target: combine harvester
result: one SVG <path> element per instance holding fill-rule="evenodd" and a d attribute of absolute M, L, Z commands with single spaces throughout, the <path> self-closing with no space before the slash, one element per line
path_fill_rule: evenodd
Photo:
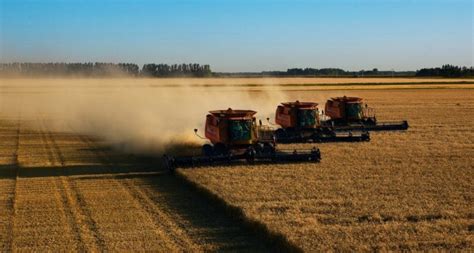
<path fill-rule="evenodd" d="M 228 110 L 220 110 L 212 111 L 206 116 L 205 133 L 205 138 L 209 140 L 211 144 L 206 144 L 202 146 L 202 154 L 197 156 L 188 156 L 174 157 L 165 155 L 164 160 L 166 169 L 173 170 L 177 167 L 193 167 L 206 165 L 223 164 L 228 164 L 235 161 L 248 162 L 246 163 L 263 162 L 319 162 L 321 158 L 319 149 L 314 147 L 310 150 L 277 150 L 273 132 L 269 131 L 267 127 L 261 125 L 257 125 L 255 116 L 256 112 L 249 110 L 233 110 L 229 108 Z M 197 129 L 195 131 L 197 135 Z"/>
<path fill-rule="evenodd" d="M 326 120 L 321 124 L 338 131 L 349 130 L 363 130 L 372 131 L 395 130 L 407 130 L 409 126 L 407 120 L 399 121 L 394 121 L 378 122 L 375 116 L 375 110 L 369 107 L 364 103 L 362 98 L 356 97 L 348 97 L 344 96 L 342 97 L 336 97 L 326 101 L 324 115 L 330 118 Z"/>
<path fill-rule="evenodd" d="M 293 102 L 282 103 L 277 108 L 275 116 L 275 123 L 282 126 L 274 131 L 276 142 L 281 143 L 319 142 L 352 142 L 369 141 L 370 137 L 368 131 L 360 130 L 353 131 L 349 130 L 345 131 L 334 131 L 331 127 L 323 126 L 321 124 L 319 111 L 317 107 L 318 103 L 297 101 Z"/>

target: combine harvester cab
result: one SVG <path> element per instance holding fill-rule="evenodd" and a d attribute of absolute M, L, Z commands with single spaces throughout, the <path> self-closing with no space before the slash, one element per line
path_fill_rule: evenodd
<path fill-rule="evenodd" d="M 274 131 L 275 138 L 277 142 L 282 143 L 320 142 L 351 142 L 368 141 L 370 140 L 370 136 L 368 132 L 363 130 L 353 131 L 334 131 L 332 128 L 321 126 L 319 111 L 317 107 L 318 103 L 297 101 L 295 102 L 286 102 L 278 106 L 275 115 L 275 122 L 282 127 Z"/>
<path fill-rule="evenodd" d="M 364 103 L 362 98 L 356 97 L 348 97 L 345 96 L 341 97 L 332 98 L 326 102 L 324 115 L 331 119 L 325 121 L 323 124 L 337 130 L 362 130 L 360 129 L 371 131 L 396 130 L 407 130 L 409 126 L 407 120 L 399 121 L 391 121 L 381 122 L 377 121 L 374 109 L 369 107 Z"/>
<path fill-rule="evenodd" d="M 310 150 L 277 150 L 274 138 L 260 138 L 260 127 L 256 125 L 255 111 L 247 110 L 233 110 L 229 108 L 228 110 L 220 110 L 212 111 L 206 116 L 205 137 L 211 143 L 202 145 L 202 154 L 197 156 L 191 156 L 173 157 L 165 155 L 164 158 L 165 165 L 168 169 L 172 170 L 178 167 L 194 167 L 206 165 L 223 164 L 228 164 L 235 161 L 251 163 L 260 162 L 319 162 L 321 158 L 319 149 L 314 147 Z M 198 129 L 195 129 L 196 134 Z"/>

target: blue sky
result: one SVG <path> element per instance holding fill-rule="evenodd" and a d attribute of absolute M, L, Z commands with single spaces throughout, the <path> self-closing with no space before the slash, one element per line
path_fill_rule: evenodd
<path fill-rule="evenodd" d="M 285 70 L 291 67 L 337 67 L 350 70 L 373 69 L 414 70 L 423 67 L 439 66 L 446 63 L 473 66 L 473 0 L 393 0 L 271 1 L 267 0 L 241 1 L 210 0 L 166 1 L 151 1 L 35 0 L 1 0 L 0 13 L 1 61 L 56 62 L 84 62 L 88 61 L 150 63 L 182 63 L 194 62 L 211 65 L 213 71 L 244 71 Z"/>

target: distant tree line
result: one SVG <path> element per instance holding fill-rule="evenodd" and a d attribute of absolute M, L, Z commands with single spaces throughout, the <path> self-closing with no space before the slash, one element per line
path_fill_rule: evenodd
<path fill-rule="evenodd" d="M 141 70 L 137 64 L 131 63 L 103 63 L 98 62 L 94 63 L 4 63 L 0 64 L 0 76 L 13 76 L 36 77 L 44 76 L 49 77 L 100 77 L 123 76 L 136 77 L 140 76 L 153 77 L 202 77 L 211 75 L 211 70 L 209 65 L 190 64 L 176 64 L 172 65 L 162 64 L 145 64 Z"/>
<path fill-rule="evenodd" d="M 212 72 L 209 65 L 191 64 L 159 64 L 151 63 L 143 65 L 141 69 L 137 64 L 131 63 L 113 63 L 90 62 L 86 63 L 0 63 L 0 76 L 51 77 L 105 77 L 118 76 L 141 77 L 206 77 L 210 76 L 221 77 L 293 77 L 298 76 L 309 77 L 313 76 L 324 77 L 412 77 L 474 77 L 474 67 L 462 67 L 451 65 L 445 65 L 435 68 L 425 68 L 415 71 L 396 71 L 390 70 L 380 71 L 376 68 L 370 70 L 348 71 L 338 68 L 291 68 L 284 71 L 240 72 L 235 73 Z"/>
<path fill-rule="evenodd" d="M 309 77 L 313 76 L 324 77 L 365 77 L 372 76 L 376 77 L 387 76 L 394 76 L 398 77 L 403 76 L 415 76 L 415 71 L 380 71 L 376 68 L 371 70 L 349 71 L 337 68 L 324 68 L 320 69 L 312 68 L 292 68 L 285 71 L 263 71 L 257 75 L 264 76 L 270 76 L 291 77 L 300 76 Z"/>
<path fill-rule="evenodd" d="M 4 76 L 24 76 L 28 77 L 49 76 L 75 76 L 94 77 L 117 76 L 139 76 L 139 69 L 138 65 L 131 63 L 101 63 L 97 62 L 95 63 L 10 63 L 0 64 L 0 74 Z"/>
<path fill-rule="evenodd" d="M 376 68 L 371 70 L 349 71 L 337 68 L 324 68 L 320 69 L 312 68 L 291 68 L 284 71 L 270 71 L 256 72 L 226 73 L 213 73 L 214 76 L 229 77 L 299 77 L 297 76 L 306 77 L 416 77 L 474 77 L 474 67 L 461 67 L 450 65 L 444 65 L 440 68 L 425 68 L 415 71 L 403 71 L 385 70 L 381 71 Z"/>
<path fill-rule="evenodd" d="M 210 76 L 212 73 L 211 69 L 209 65 L 191 64 L 175 64 L 171 65 L 163 64 L 145 64 L 141 72 L 142 76 L 166 77 L 203 77 Z"/>
<path fill-rule="evenodd" d="M 473 77 L 474 75 L 474 69 L 473 67 L 467 68 L 469 67 L 462 67 L 451 65 L 444 65 L 440 68 L 439 67 L 435 68 L 425 68 L 421 69 L 416 72 L 416 76 L 430 76 L 449 77 Z"/>

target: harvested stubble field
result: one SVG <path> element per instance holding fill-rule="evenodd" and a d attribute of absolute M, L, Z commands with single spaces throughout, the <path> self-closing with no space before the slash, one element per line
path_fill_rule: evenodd
<path fill-rule="evenodd" d="M 195 194 L 190 187 L 183 186 L 181 181 L 168 173 L 157 170 L 158 165 L 148 159 L 117 155 L 98 141 L 86 136 L 70 133 L 52 132 L 42 125 L 43 119 L 37 119 L 36 130 L 24 126 L 29 123 L 21 120 L 0 119 L 0 251 L 134 251 L 151 250 L 160 252 L 193 251 L 225 251 L 229 250 L 262 251 L 271 246 L 257 241 L 252 234 L 206 199 Z"/>
<path fill-rule="evenodd" d="M 156 160 L 117 152 L 109 147 L 109 142 L 82 133 L 73 122 L 55 119 L 54 125 L 48 115 L 28 112 L 9 113 L 13 101 L 53 93 L 60 86 L 73 86 L 72 93 L 85 92 L 107 96 L 110 86 L 131 91 L 135 81 L 140 92 L 158 96 L 162 90 L 161 86 L 172 86 L 174 79 L 158 80 L 147 79 L 131 80 L 58 80 L 6 80 L 0 84 L 0 247 L 2 251 L 113 250 L 201 251 L 228 250 L 267 251 L 272 239 L 287 244 L 288 248 L 307 251 L 346 250 L 473 250 L 474 216 L 474 169 L 474 91 L 472 84 L 448 84 L 439 89 L 438 85 L 410 84 L 385 90 L 380 85 L 355 87 L 334 86 L 286 87 L 277 89 L 288 100 L 314 100 L 321 103 L 328 97 L 336 95 L 355 95 L 364 97 L 377 111 L 378 119 L 408 119 L 411 127 L 407 132 L 371 133 L 371 143 L 331 144 L 318 144 L 324 158 L 320 164 L 291 164 L 179 169 L 177 177 L 161 171 Z M 311 144 L 281 145 L 282 148 L 311 147 Z M 240 89 L 250 89 L 255 97 L 259 88 L 254 86 Z M 262 85 L 275 84 L 272 80 L 261 79 Z M 24 107 L 29 107 L 35 103 L 22 101 Z M 51 101 L 66 107 L 63 101 Z M 180 79 L 177 84 L 182 85 L 186 80 Z M 205 115 L 197 115 L 198 119 L 203 120 Z M 39 106 L 43 111 L 52 108 Z M 196 125 L 185 126 L 192 130 Z"/>
<path fill-rule="evenodd" d="M 363 91 L 359 90 L 350 93 L 366 98 L 377 110 L 379 119 L 393 120 L 408 119 L 411 127 L 407 132 L 371 133 L 371 143 L 331 144 L 318 144 L 323 158 L 321 164 L 264 165 L 249 167 L 234 167 L 208 168 L 193 170 L 179 170 L 180 174 L 235 207 L 242 209 L 247 218 L 264 223 L 270 231 L 282 233 L 292 244 L 300 246 L 305 251 L 347 250 L 351 251 L 394 250 L 463 250 L 472 251 L 474 246 L 474 185 L 474 90 L 417 90 Z M 334 92 L 312 92 L 290 92 L 290 99 L 316 100 L 334 95 Z M 280 146 L 286 148 L 311 146 L 312 144 Z"/>

